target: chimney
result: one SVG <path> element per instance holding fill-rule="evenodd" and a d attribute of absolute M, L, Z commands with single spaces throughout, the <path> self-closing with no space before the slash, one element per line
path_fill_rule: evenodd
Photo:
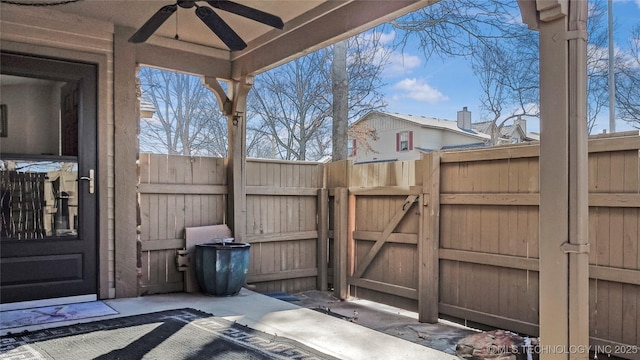
<path fill-rule="evenodd" d="M 525 135 L 527 134 L 526 123 L 526 119 L 522 119 L 519 115 L 514 121 L 514 125 L 519 125 Z"/>
<path fill-rule="evenodd" d="M 467 107 L 465 106 L 462 111 L 458 111 L 457 114 L 457 126 L 461 129 L 465 129 L 470 130 L 471 128 L 471 112 L 467 110 Z"/>

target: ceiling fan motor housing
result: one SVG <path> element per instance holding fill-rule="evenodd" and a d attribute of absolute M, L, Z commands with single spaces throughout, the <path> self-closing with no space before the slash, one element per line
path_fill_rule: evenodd
<path fill-rule="evenodd" d="M 182 0 L 178 0 L 177 5 L 183 8 L 191 8 L 196 5 L 195 2 L 197 1 Z"/>

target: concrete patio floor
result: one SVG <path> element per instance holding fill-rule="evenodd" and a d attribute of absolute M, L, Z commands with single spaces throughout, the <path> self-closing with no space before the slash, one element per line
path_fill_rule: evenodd
<path fill-rule="evenodd" d="M 299 300 L 291 303 L 307 308 L 314 309 L 321 312 L 327 312 L 342 319 L 392 336 L 453 355 L 456 351 L 456 346 L 459 340 L 480 330 L 470 328 L 442 319 L 437 324 L 419 323 L 417 313 L 361 299 L 352 298 L 347 301 L 341 301 L 330 292 L 325 292 L 312 290 L 305 292 L 294 294 Z"/>
<path fill-rule="evenodd" d="M 242 288 L 238 295 L 229 297 L 216 297 L 197 294 L 178 293 L 121 299 L 103 300 L 120 314 L 116 315 L 65 322 L 59 322 L 14 329 L 13 333 L 56 327 L 82 322 L 89 322 L 109 318 L 133 315 L 180 308 L 192 308 L 221 317 L 269 334 L 290 338 L 332 356 L 342 359 L 448 359 L 458 359 L 452 352 L 458 339 L 471 331 L 452 324 L 420 324 L 413 313 L 360 300 L 340 301 L 327 292 L 314 291 L 294 294 L 301 301 L 287 302 Z M 332 316 L 317 310 L 329 309 Z"/>

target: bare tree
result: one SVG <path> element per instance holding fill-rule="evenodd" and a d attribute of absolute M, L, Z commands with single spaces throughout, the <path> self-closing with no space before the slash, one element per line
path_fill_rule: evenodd
<path fill-rule="evenodd" d="M 434 55 L 442 57 L 463 56 L 470 59 L 474 73 L 479 81 L 481 89 L 480 99 L 483 118 L 495 124 L 491 129 L 492 143 L 496 143 L 503 126 L 510 121 L 522 117 L 538 117 L 539 83 L 538 34 L 527 29 L 516 16 L 520 14 L 516 2 L 500 0 L 444 0 L 394 22 L 396 28 L 409 32 L 400 37 L 400 45 L 404 46 L 411 37 L 417 37 L 427 57 Z M 602 109 L 607 106 L 607 74 L 605 45 L 607 40 L 605 20 L 606 8 L 601 0 L 590 3 L 588 27 L 589 38 L 588 55 L 588 131 L 592 130 Z M 632 104 L 634 84 L 630 75 L 616 96 L 629 99 L 620 104 Z M 633 66 L 626 66 L 620 57 L 616 61 L 619 78 L 624 74 L 633 74 Z"/>
<path fill-rule="evenodd" d="M 490 127 L 491 143 L 497 145 L 502 135 L 502 129 L 508 122 L 528 117 L 533 118 L 539 118 L 539 65 L 537 33 L 527 31 L 519 36 L 505 39 L 496 39 L 483 43 L 471 57 L 472 68 L 479 82 L 481 91 L 480 97 L 482 116 L 494 125 Z M 523 25 L 511 25 L 524 27 Z"/>
<path fill-rule="evenodd" d="M 142 67 L 138 75 L 141 85 L 142 94 L 152 103 L 155 108 L 154 116 L 149 119 L 141 119 L 140 146 L 141 150 L 162 153 L 186 155 L 209 155 L 223 157 L 227 155 L 227 119 L 222 114 L 219 109 L 213 93 L 203 86 L 200 77 L 146 67 Z"/>
<path fill-rule="evenodd" d="M 616 101 L 619 112 L 619 117 L 635 128 L 640 129 L 640 25 L 636 25 L 633 29 L 629 41 L 629 53 L 619 60 L 626 66 L 621 66 L 616 77 L 617 82 L 616 87 Z"/>
<path fill-rule="evenodd" d="M 522 36 L 523 32 L 519 27 L 510 25 L 521 22 L 519 16 L 520 12 L 516 1 L 508 0 L 442 0 L 436 3 L 409 14 L 391 22 L 392 26 L 401 32 L 398 38 L 398 45 L 405 48 L 413 39 L 417 40 L 420 48 L 428 59 L 434 55 L 444 58 L 455 56 L 471 56 L 480 46 L 491 47 L 495 39 L 512 38 Z"/>
<path fill-rule="evenodd" d="M 305 160 L 307 156 L 307 147 L 309 140 L 315 136 L 321 128 L 326 126 L 330 113 L 329 99 L 330 89 L 325 77 L 319 75 L 326 72 L 323 52 L 315 52 L 257 76 L 249 100 L 249 105 L 254 116 L 258 116 L 264 125 L 262 129 L 274 143 L 276 157 L 288 160 Z"/>
<path fill-rule="evenodd" d="M 587 25 L 588 38 L 587 55 L 587 129 L 589 133 L 593 132 L 597 119 L 601 113 L 608 105 L 608 53 L 607 48 L 608 44 L 607 13 L 607 9 L 606 4 L 602 1 L 593 1 L 589 7 L 589 15 Z M 618 60 L 616 63 L 620 64 Z"/>
<path fill-rule="evenodd" d="M 367 112 L 385 106 L 382 93 L 378 90 L 382 85 L 380 74 L 389 58 L 389 51 L 382 46 L 379 33 L 367 33 L 347 40 L 346 65 L 339 65 L 344 70 L 332 73 L 332 63 L 334 59 L 334 52 L 332 47 L 325 48 L 266 72 L 257 76 L 248 100 L 250 123 L 248 130 L 257 140 L 251 154 L 257 156 L 270 153 L 272 157 L 291 160 L 319 159 L 324 156 L 337 152 L 346 156 L 347 134 L 345 125 L 335 135 L 332 130 L 334 125 L 334 98 L 332 90 L 334 76 L 340 76 L 343 87 L 345 78 L 348 82 L 346 92 L 347 124 Z M 337 138 L 339 142 L 339 149 L 330 146 Z M 345 104 L 344 96 L 340 104 Z"/>

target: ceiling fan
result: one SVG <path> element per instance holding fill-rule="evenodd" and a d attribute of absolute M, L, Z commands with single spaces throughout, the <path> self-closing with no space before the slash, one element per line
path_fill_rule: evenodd
<path fill-rule="evenodd" d="M 195 12 L 199 19 L 208 27 L 233 51 L 245 49 L 247 45 L 233 29 L 227 24 L 222 19 L 213 9 L 207 6 L 200 6 L 196 4 L 199 0 L 194 1 L 178 0 L 175 4 L 163 6 L 129 39 L 129 42 L 136 43 L 141 43 L 145 41 L 177 10 L 178 6 L 186 9 L 194 7 L 196 8 Z M 211 0 L 206 2 L 211 7 L 236 14 L 255 21 L 280 29 L 284 27 L 283 21 L 277 16 L 240 4 L 231 1 L 223 0 Z"/>

